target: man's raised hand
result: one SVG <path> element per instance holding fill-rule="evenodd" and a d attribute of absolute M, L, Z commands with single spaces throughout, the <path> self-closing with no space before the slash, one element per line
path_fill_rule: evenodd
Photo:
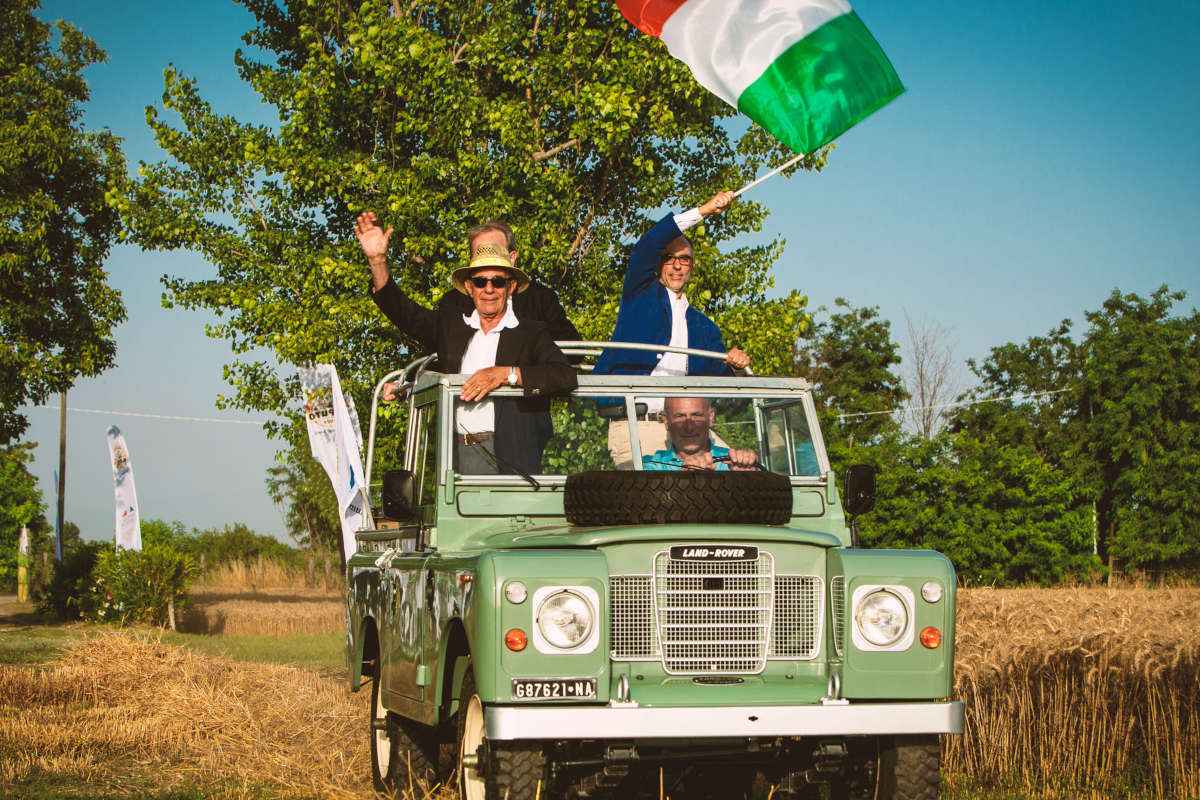
<path fill-rule="evenodd" d="M 387 266 L 386 255 L 389 239 L 395 229 L 389 227 L 385 232 L 373 212 L 368 211 L 360 214 L 357 218 L 355 232 L 372 271 L 373 290 L 378 291 L 390 280 L 390 272 Z"/>
<path fill-rule="evenodd" d="M 395 230 L 389 227 L 385 232 L 373 212 L 368 211 L 360 214 L 357 218 L 355 233 L 368 260 L 385 257 L 390 237 Z"/>
<path fill-rule="evenodd" d="M 715 213 L 722 213 L 731 205 L 735 198 L 735 193 L 728 191 L 723 191 L 717 193 L 702 205 L 698 209 L 702 217 L 707 217 Z"/>

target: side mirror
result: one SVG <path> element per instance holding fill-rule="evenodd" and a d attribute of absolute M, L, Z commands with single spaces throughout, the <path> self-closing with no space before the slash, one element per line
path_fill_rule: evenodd
<path fill-rule="evenodd" d="M 413 473 L 408 470 L 388 470 L 383 476 L 382 491 L 382 506 L 384 517 L 395 520 L 407 520 L 413 518 L 415 505 L 414 496 L 415 483 Z"/>
<path fill-rule="evenodd" d="M 866 464 L 857 464 L 849 467 L 846 474 L 843 506 L 847 514 L 854 517 L 870 511 L 874 506 L 876 491 L 876 468 Z"/>

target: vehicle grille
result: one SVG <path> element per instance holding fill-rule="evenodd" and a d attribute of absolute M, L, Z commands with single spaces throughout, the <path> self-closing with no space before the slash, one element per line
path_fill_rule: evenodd
<path fill-rule="evenodd" d="M 757 560 L 724 562 L 672 560 L 667 552 L 657 553 L 653 562 L 654 575 L 616 575 L 611 578 L 610 640 L 612 658 L 620 660 L 661 659 L 668 674 L 740 674 L 761 672 L 768 658 L 811 659 L 819 653 L 823 608 L 822 580 L 816 576 L 774 576 L 772 555 L 761 552 Z"/>
<path fill-rule="evenodd" d="M 821 629 L 821 580 L 813 576 L 777 576 L 775 582 L 775 612 L 770 656 L 810 659 L 815 657 L 819 648 L 819 637 Z"/>
<path fill-rule="evenodd" d="M 845 577 L 840 575 L 830 579 L 830 597 L 833 627 L 833 646 L 837 656 L 843 656 L 843 638 L 845 622 L 845 607 L 846 603 L 845 592 Z"/>

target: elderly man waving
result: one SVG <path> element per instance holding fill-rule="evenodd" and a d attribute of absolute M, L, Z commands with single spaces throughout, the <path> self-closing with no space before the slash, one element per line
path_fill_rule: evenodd
<path fill-rule="evenodd" d="M 376 304 L 394 324 L 428 350 L 436 351 L 442 372 L 470 374 L 461 391 L 462 405 L 457 409 L 456 468 L 465 475 L 497 472 L 489 454 L 512 466 L 502 471 L 540 472 L 541 453 L 553 432 L 548 410 L 548 396 L 569 392 L 577 385 L 575 372 L 542 322 L 516 319 L 511 307 L 511 296 L 529 285 L 528 275 L 513 266 L 505 248 L 483 244 L 476 248 L 468 266 L 456 269 L 451 277 L 455 289 L 470 297 L 475 310 L 468 316 L 446 305 L 435 311 L 419 305 L 406 296 L 391 277 L 385 256 L 392 229 L 383 230 L 372 212 L 360 213 L 354 230 L 372 271 L 371 294 Z M 504 384 L 524 388 L 524 399 L 487 399 L 489 392 Z"/>

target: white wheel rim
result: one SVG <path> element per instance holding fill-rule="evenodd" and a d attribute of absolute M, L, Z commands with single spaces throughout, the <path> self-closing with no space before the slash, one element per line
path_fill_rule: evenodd
<path fill-rule="evenodd" d="M 460 759 L 462 754 L 475 754 L 483 742 L 484 734 L 482 705 L 477 695 L 472 695 L 465 711 L 463 735 L 460 745 Z M 475 768 L 461 767 L 462 795 L 468 800 L 485 800 L 485 783 L 478 762 Z"/>
<path fill-rule="evenodd" d="M 385 721 L 387 712 L 382 703 L 382 689 L 375 691 L 375 699 L 373 733 L 372 741 L 381 779 L 386 777 L 389 771 L 391 751 L 390 742 L 386 725 L 381 727 L 377 724 Z M 380 680 L 377 676 L 374 680 Z"/>

